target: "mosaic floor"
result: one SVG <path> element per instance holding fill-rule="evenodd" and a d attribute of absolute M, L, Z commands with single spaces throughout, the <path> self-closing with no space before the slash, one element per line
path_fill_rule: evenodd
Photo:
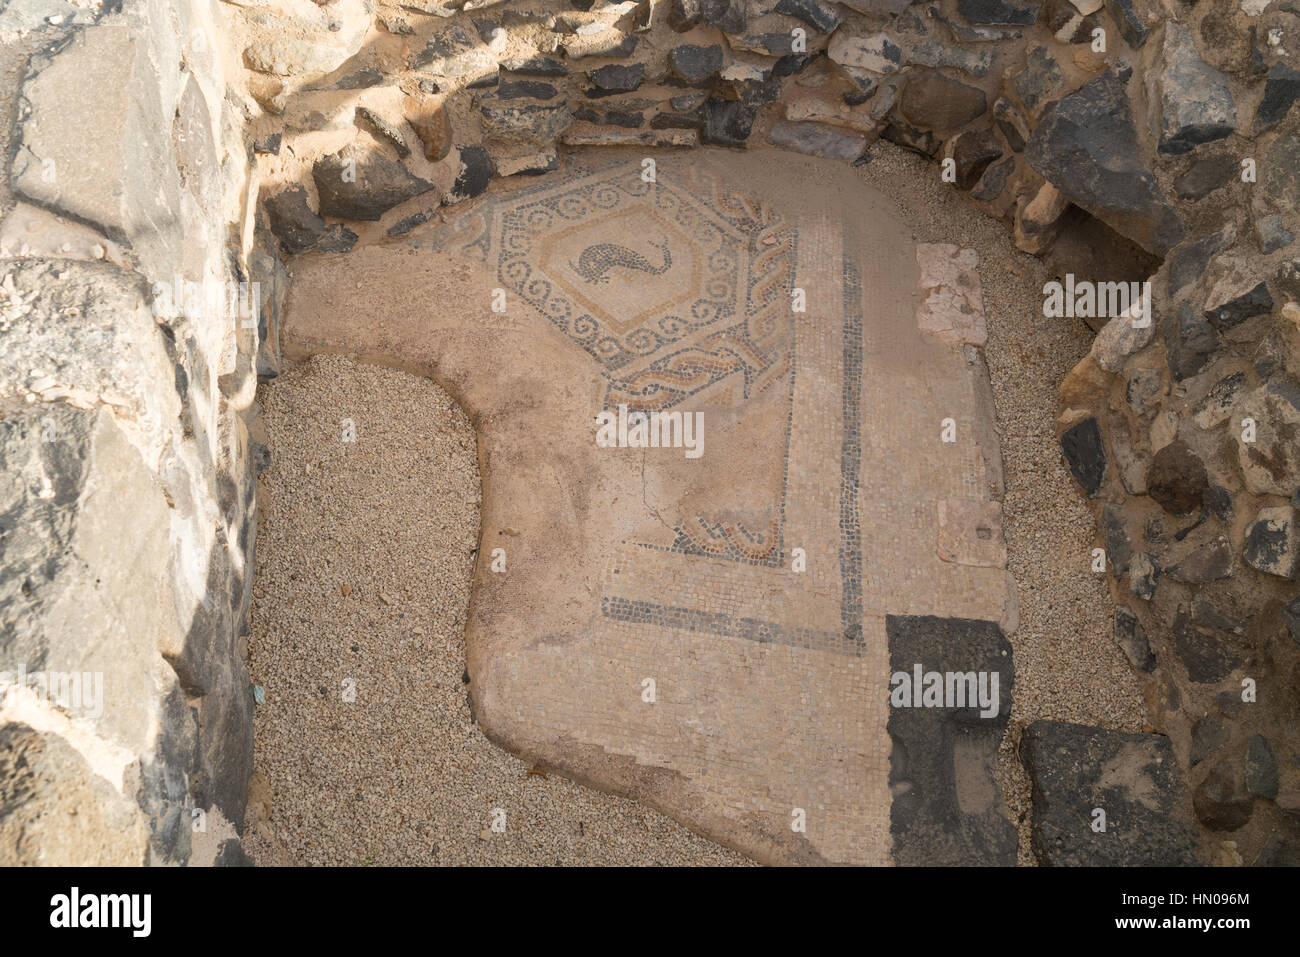
<path fill-rule="evenodd" d="M 469 686 L 477 719 L 489 737 L 522 757 L 600 788 L 630 795 L 761 861 L 892 864 L 887 615 L 977 619 L 1014 629 L 1014 600 L 1000 529 L 1001 476 L 982 346 L 984 320 L 974 253 L 951 246 L 917 246 L 888 203 L 836 164 L 779 153 L 656 155 L 651 183 L 641 154 L 603 152 L 569 156 L 562 171 L 488 194 L 396 244 L 295 261 L 284 337 L 290 356 L 335 351 L 433 376 L 466 408 L 479 434 L 484 528 L 467 627 Z M 637 414 L 658 413 L 659 423 L 702 422 L 702 446 L 638 447 Z M 622 408 L 628 448 L 598 445 L 596 415 Z"/>

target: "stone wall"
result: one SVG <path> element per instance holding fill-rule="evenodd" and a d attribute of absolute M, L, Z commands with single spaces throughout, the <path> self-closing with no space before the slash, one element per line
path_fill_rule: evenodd
<path fill-rule="evenodd" d="M 1292 0 L 965 0 L 672 0 L 499 3 L 492 0 L 341 0 L 323 5 L 289 1 L 230 7 L 257 113 L 250 128 L 265 178 L 264 216 L 284 253 L 345 253 L 359 242 L 391 241 L 438 219 L 438 208 L 481 194 L 493 179 L 555 170 L 563 146 L 682 147 L 771 145 L 866 163 L 878 137 L 935 159 L 934 189 L 961 189 L 991 214 L 1011 222 L 1018 247 L 1089 283 L 1152 281 L 1153 322 L 1081 314 L 1099 332 L 1093 352 L 1062 385 L 1062 451 L 1098 515 L 1098 543 L 1116 600 L 1115 637 L 1144 681 L 1155 736 L 1141 746 L 1094 729 L 1039 728 L 1027 754 L 1040 824 L 1050 827 L 1055 736 L 1075 734 L 1099 771 L 1127 747 L 1177 758 L 1187 790 L 1160 798 L 1199 827 L 1199 836 L 1128 862 L 1191 860 L 1195 842 L 1226 864 L 1292 861 L 1300 841 L 1300 777 L 1293 684 L 1300 664 L 1300 601 L 1295 584 L 1300 490 L 1300 248 L 1294 242 L 1300 181 L 1300 73 L 1300 7 Z M 1087 860 L 1085 852 L 1057 850 L 1054 860 Z M 1246 418 L 1257 423 L 1253 442 L 1240 439 Z M 1032 315 L 1025 322 L 1079 321 Z"/>
<path fill-rule="evenodd" d="M 1145 681 L 1154 731 L 1142 749 L 1175 756 L 1193 794 L 1169 799 L 1193 814 L 1223 863 L 1290 862 L 1300 841 L 1295 685 L 1300 656 L 1295 510 L 1300 504 L 1300 249 L 1294 241 L 1300 185 L 1299 8 L 1294 0 L 845 0 L 524 0 L 325 0 L 134 0 L 103 16 L 79 10 L 3 27 L 42 32 L 19 92 L 9 160 L 14 206 L 4 218 L 0 447 L 8 489 L 0 570 L 0 670 L 103 675 L 104 707 L 98 716 L 27 687 L 6 693 L 0 723 L 0 860 L 210 860 L 241 821 L 251 760 L 251 695 L 240 652 L 253 548 L 254 384 L 278 369 L 277 328 L 288 255 L 347 252 L 359 242 L 397 240 L 500 178 L 548 172 L 564 146 L 778 146 L 859 163 L 881 137 L 937 160 L 933 189 L 958 189 L 1013 226 L 1018 245 L 1093 283 L 1153 279 L 1154 323 L 1098 319 L 1095 349 L 1062 386 L 1062 451 L 1097 512 L 1099 542 L 1116 599 L 1116 637 Z M 1104 758 L 1128 743 L 1049 727 L 1026 737 L 1038 815 L 1049 820 L 1051 735 L 1065 733 Z M 258 281 L 256 319 L 180 303 L 179 283 Z"/>
<path fill-rule="evenodd" d="M 13 95 L 6 212 L 0 231 L 0 446 L 5 498 L 0 532 L 0 864 L 173 864 L 241 861 L 238 842 L 252 760 L 251 691 L 239 647 L 248 609 L 255 510 L 249 463 L 258 328 L 251 300 L 240 316 L 237 283 L 250 280 L 253 185 L 242 115 L 225 82 L 234 64 L 215 3 L 204 0 L 129 0 L 114 10 L 39 3 L 5 11 L 0 27 L 11 41 L 34 49 Z M 235 291 L 235 307 L 203 293 Z"/>

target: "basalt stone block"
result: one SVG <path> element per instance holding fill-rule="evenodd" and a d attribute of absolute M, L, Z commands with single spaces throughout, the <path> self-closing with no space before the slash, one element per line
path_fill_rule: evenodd
<path fill-rule="evenodd" d="M 1064 84 L 1064 79 L 1057 61 L 1045 47 L 1035 46 L 1028 51 L 1026 68 L 1012 78 L 1012 85 L 1018 98 L 1034 115 L 1061 90 Z"/>
<path fill-rule="evenodd" d="M 1019 153 L 1023 151 L 1029 136 L 1029 129 L 1018 109 L 1007 99 L 1003 97 L 998 99 L 994 104 L 993 111 L 994 120 L 1013 152 Z"/>
<path fill-rule="evenodd" d="M 496 168 L 487 150 L 481 146 L 465 146 L 459 148 L 460 165 L 455 183 L 442 200 L 445 205 L 453 205 L 486 192 Z"/>
<path fill-rule="evenodd" d="M 1007 0 L 958 0 L 958 10 L 964 18 L 972 24 L 989 25 L 1031 25 L 1036 22 L 1041 4 L 1037 2 L 1018 3 Z"/>
<path fill-rule="evenodd" d="M 321 214 L 329 216 L 362 221 L 376 221 L 391 208 L 436 188 L 434 184 L 414 176 L 399 163 L 374 150 L 369 150 L 356 144 L 350 144 L 339 151 L 319 158 L 313 166 L 312 173 L 319 197 Z"/>
<path fill-rule="evenodd" d="M 1292 638 L 1296 643 L 1300 645 L 1300 597 L 1297 597 L 1282 608 L 1281 617 Z"/>
<path fill-rule="evenodd" d="M 913 73 L 904 88 L 897 107 L 902 118 L 915 127 L 939 131 L 953 130 L 976 119 L 987 111 L 988 105 L 984 91 L 930 70 Z"/>
<path fill-rule="evenodd" d="M 1243 289 L 1239 286 L 1219 295 L 1219 287 L 1211 292 L 1212 299 L 1205 314 L 1207 319 L 1221 332 L 1228 330 L 1251 318 L 1271 312 L 1274 304 L 1266 283 L 1261 281 Z"/>
<path fill-rule="evenodd" d="M 1150 30 L 1138 13 L 1133 0 L 1105 0 L 1105 8 L 1117 26 L 1123 39 L 1134 49 L 1140 49 L 1145 43 L 1150 34 Z"/>
<path fill-rule="evenodd" d="M 580 106 L 574 112 L 574 117 L 580 120 L 606 126 L 617 126 L 627 128 L 638 128 L 644 124 L 644 116 L 642 112 L 613 109 L 593 109 L 589 107 Z"/>
<path fill-rule="evenodd" d="M 900 865 L 1012 865 L 1016 858 L 1016 833 L 1003 811 L 994 773 L 997 750 L 1011 709 L 1014 668 L 1011 646 L 995 623 L 923 616 L 886 616 L 892 675 L 888 731 L 892 744 L 889 781 L 894 797 L 889 814 L 894 862 Z M 942 700 L 925 706 L 920 694 L 901 696 L 899 674 L 913 681 L 917 671 L 940 675 L 945 685 Z M 982 687 L 987 708 L 972 700 Z"/>
<path fill-rule="evenodd" d="M 1048 107 L 1029 141 L 1026 154 L 1031 166 L 1077 204 L 1149 251 L 1162 256 L 1184 238 L 1188 228 L 1163 195 L 1150 170 L 1143 165 L 1130 105 L 1119 77 L 1108 71 L 1067 97 Z"/>
<path fill-rule="evenodd" d="M 1229 154 L 1218 154 L 1197 159 L 1188 169 L 1174 181 L 1174 192 L 1180 198 L 1196 202 L 1234 180 L 1239 170 L 1238 160 Z"/>
<path fill-rule="evenodd" d="M 989 129 L 965 131 L 957 137 L 953 143 L 951 157 L 955 161 L 956 171 L 956 185 L 963 190 L 972 189 L 989 166 L 1002 155 L 1002 149 L 994 133 Z"/>
<path fill-rule="evenodd" d="M 774 121 L 768 140 L 775 145 L 807 154 L 829 158 L 853 160 L 860 156 L 867 147 L 866 137 L 830 125 L 817 122 L 793 122 L 779 119 Z"/>
<path fill-rule="evenodd" d="M 942 141 L 932 132 L 918 129 L 892 113 L 886 120 L 885 125 L 880 134 L 882 138 L 928 158 L 933 156 L 939 149 Z"/>
<path fill-rule="evenodd" d="M 1254 135 L 1258 136 L 1262 132 L 1282 121 L 1300 96 L 1300 71 L 1292 68 L 1282 61 L 1277 61 L 1269 70 L 1266 81 L 1264 95 L 1257 109 L 1254 121 Z"/>
<path fill-rule="evenodd" d="M 668 60 L 669 70 L 674 77 L 689 84 L 707 86 L 717 79 L 723 64 L 723 51 L 721 46 L 715 44 L 707 46 L 684 45 L 676 47 L 669 52 Z"/>
<path fill-rule="evenodd" d="M 1253 810 L 1253 801 L 1246 787 L 1242 768 L 1224 759 L 1215 765 L 1196 789 L 1193 796 L 1193 806 L 1198 820 L 1206 827 L 1214 831 L 1229 831 L 1238 830 L 1250 820 Z"/>
<path fill-rule="evenodd" d="M 1100 524 L 1108 560 L 1113 575 L 1117 578 L 1121 578 L 1127 574 L 1133 551 L 1132 542 L 1128 533 L 1122 509 L 1116 504 L 1108 503 L 1103 506 L 1100 518 Z"/>
<path fill-rule="evenodd" d="M 1233 569 L 1233 549 L 1225 536 L 1219 535 L 1200 545 L 1194 549 L 1169 569 L 1169 576 L 1174 580 L 1187 583 L 1202 583 L 1219 580 L 1231 576 Z"/>
<path fill-rule="evenodd" d="M 1041 863 L 1050 866 L 1173 866 L 1203 863 L 1205 858 L 1185 809 L 1185 786 L 1169 739 L 1161 735 L 1129 734 L 1057 721 L 1035 721 L 1023 731 L 1019 752 L 1032 784 L 1032 844 Z M 1106 831 L 1092 830 L 1095 808 L 1101 808 L 1106 814 Z"/>
<path fill-rule="evenodd" d="M 822 2 L 818 0 L 779 0 L 775 8 L 775 12 L 797 18 L 822 33 L 831 33 L 840 25 L 841 15 L 837 4 Z"/>
<path fill-rule="evenodd" d="M 549 83 L 540 81 L 522 80 L 500 81 L 495 92 L 495 97 L 502 100 L 517 99 L 537 99 L 541 100 L 552 99 L 557 95 L 556 87 Z"/>
<path fill-rule="evenodd" d="M 995 202 L 1002 194 L 1015 167 L 1014 157 L 1007 158 L 990 166 L 973 190 L 971 195 L 976 199 L 983 202 Z"/>
<path fill-rule="evenodd" d="M 1264 160 L 1260 164 L 1260 192 L 1281 208 L 1300 208 L 1300 132 L 1288 132 L 1280 134 L 1266 152 Z"/>
<path fill-rule="evenodd" d="M 1186 153 L 1201 144 L 1224 138 L 1235 130 L 1235 105 L 1225 76 L 1203 61 L 1197 52 L 1189 29 L 1173 20 L 1166 23 L 1160 70 L 1158 77 L 1160 127 L 1159 152 L 1174 155 Z"/>
<path fill-rule="evenodd" d="M 497 72 L 497 64 L 493 55 L 473 38 L 466 30 L 458 26 L 446 29 L 436 35 L 412 61 L 412 70 L 445 78 L 475 77 Z"/>
<path fill-rule="evenodd" d="M 543 56 L 532 56 L 534 57 L 513 58 L 501 61 L 501 66 L 509 72 L 535 76 L 562 77 L 569 74 L 569 68 L 560 60 Z"/>
<path fill-rule="evenodd" d="M 1254 222 L 1257 239 L 1263 252 L 1267 254 L 1288 245 L 1294 241 L 1295 235 L 1286 228 L 1281 214 L 1271 214 L 1259 218 Z"/>
<path fill-rule="evenodd" d="M 1170 294 L 1176 294 L 1205 275 L 1209 263 L 1214 256 L 1231 246 L 1236 238 L 1236 230 L 1231 225 L 1201 239 L 1186 244 L 1174 250 L 1168 257 L 1168 278 Z"/>
<path fill-rule="evenodd" d="M 1297 569 L 1297 558 L 1300 551 L 1300 533 L 1296 528 L 1295 511 L 1288 505 L 1261 508 L 1246 529 L 1243 547 L 1243 559 L 1252 567 L 1271 575 L 1289 579 L 1294 577 Z"/>
<path fill-rule="evenodd" d="M 729 33 L 743 33 L 747 24 L 745 5 L 741 0 L 670 0 L 668 7 L 668 23 L 676 32 L 685 32 L 700 24 Z"/>
<path fill-rule="evenodd" d="M 637 90 L 644 81 L 644 64 L 625 65 L 611 64 L 588 72 L 588 78 L 593 86 L 585 92 L 588 98 L 598 98 Z"/>
<path fill-rule="evenodd" d="M 1136 615 L 1129 609 L 1120 606 L 1116 608 L 1114 620 L 1114 638 L 1134 668 L 1149 674 L 1155 668 L 1155 658 L 1147 638 Z"/>
<path fill-rule="evenodd" d="M 1180 607 L 1175 617 L 1173 627 L 1175 652 L 1185 667 L 1190 681 L 1200 684 L 1215 684 L 1227 678 L 1240 664 L 1240 658 L 1219 639 L 1195 625 L 1185 609 Z"/>
<path fill-rule="evenodd" d="M 928 39 L 923 39 L 914 43 L 909 53 L 909 61 L 914 64 L 938 68 L 945 67 L 963 71 L 975 77 L 982 77 L 986 76 L 992 64 L 993 54 L 988 50 L 973 51 L 947 45 Z"/>
<path fill-rule="evenodd" d="M 1105 476 L 1107 462 L 1105 449 L 1099 425 L 1095 418 L 1090 417 L 1065 430 L 1060 439 L 1061 449 L 1071 473 L 1080 486 L 1089 497 L 1095 496 L 1101 487 Z"/>
<path fill-rule="evenodd" d="M 268 198 L 264 202 L 270 228 L 286 253 L 293 255 L 313 250 L 324 252 L 348 253 L 357 240 L 357 235 L 340 224 L 329 224 L 309 207 L 306 190 L 299 186 L 292 186 Z"/>
<path fill-rule="evenodd" d="M 903 50 L 883 32 L 867 36 L 854 36 L 841 32 L 832 37 L 826 53 L 833 62 L 849 70 L 864 70 L 872 73 L 885 75 L 898 72 L 901 68 Z"/>
<path fill-rule="evenodd" d="M 735 100 L 709 98 L 702 107 L 704 121 L 701 131 L 701 140 L 707 144 L 737 147 L 744 147 L 752 131 L 756 111 Z"/>
<path fill-rule="evenodd" d="M 573 113 L 566 104 L 546 105 L 538 104 L 515 106 L 499 106 L 485 105 L 480 108 L 484 138 L 492 140 L 525 143 L 541 147 L 551 144 L 558 138 L 573 119 Z"/>
<path fill-rule="evenodd" d="M 1177 440 L 1155 452 L 1147 476 L 1148 493 L 1165 511 L 1178 515 L 1185 514 L 1200 509 L 1208 483 L 1207 473 L 1201 458 L 1185 443 Z"/>
<path fill-rule="evenodd" d="M 373 109 L 363 106 L 357 106 L 355 115 L 379 137 L 393 146 L 399 157 L 404 158 L 410 155 L 410 151 L 400 131 L 382 115 Z"/>
<path fill-rule="evenodd" d="M 1197 720 L 1192 729 L 1189 762 L 1192 767 L 1206 760 L 1229 740 L 1229 732 L 1220 721 L 1211 716 L 1207 715 Z"/>
<path fill-rule="evenodd" d="M 1245 766 L 1245 785 L 1250 794 L 1255 797 L 1270 800 L 1277 796 L 1279 788 L 1279 769 L 1278 762 L 1267 740 L 1263 735 L 1255 734 L 1248 739 Z"/>
<path fill-rule="evenodd" d="M 1150 553 L 1142 552 L 1134 555 L 1130 561 L 1129 576 L 1129 584 L 1130 592 L 1135 596 L 1145 601 L 1149 601 L 1153 599 L 1162 574 L 1161 566 L 1156 562 L 1156 557 Z"/>

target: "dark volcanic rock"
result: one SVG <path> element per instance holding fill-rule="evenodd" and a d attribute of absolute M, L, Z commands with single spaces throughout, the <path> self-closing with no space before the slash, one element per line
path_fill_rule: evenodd
<path fill-rule="evenodd" d="M 543 56 L 507 60 L 502 62 L 501 66 L 510 72 L 528 75 L 554 77 L 560 77 L 568 75 L 570 69 L 560 60 Z"/>
<path fill-rule="evenodd" d="M 995 776 L 997 750 L 1011 710 L 1014 669 L 1011 646 L 995 623 L 934 617 L 886 616 L 891 673 L 912 678 L 918 665 L 924 673 L 986 675 L 985 691 L 991 693 L 993 676 L 997 675 L 997 708 L 989 717 L 981 717 L 981 707 L 933 707 L 901 706 L 892 693 L 898 685 L 891 679 L 891 704 L 887 728 L 892 744 L 889 783 L 894 796 L 890 811 L 894 863 L 901 865 L 1012 865 L 1016 859 L 1016 830 L 1002 814 Z"/>
<path fill-rule="evenodd" d="M 668 23 L 676 32 L 685 32 L 698 25 L 715 28 L 727 33 L 739 34 L 745 31 L 747 22 L 744 3 L 740 0 L 671 0 L 668 12 Z"/>
<path fill-rule="evenodd" d="M 627 65 L 611 64 L 589 72 L 588 77 L 593 87 L 585 92 L 588 98 L 596 98 L 634 91 L 640 87 L 644 78 L 644 64 Z"/>
<path fill-rule="evenodd" d="M 932 157 L 942 144 L 939 138 L 932 132 L 919 130 L 898 116 L 891 114 L 887 119 L 886 124 L 881 133 L 881 138 L 927 157 Z"/>
<path fill-rule="evenodd" d="M 1122 36 L 1129 45 L 1135 49 L 1141 48 L 1148 38 L 1150 31 L 1140 18 L 1135 10 L 1133 0 L 1105 0 L 1105 8 L 1119 29 Z"/>
<path fill-rule="evenodd" d="M 480 146 L 465 146 L 459 148 L 460 169 L 453 187 L 443 198 L 444 204 L 451 205 L 482 194 L 486 190 L 495 171 L 493 162 L 486 149 Z"/>
<path fill-rule="evenodd" d="M 1189 758 L 1190 765 L 1194 767 L 1208 758 L 1219 748 L 1227 742 L 1229 735 L 1222 723 L 1207 714 L 1200 719 L 1192 726 L 1191 743 Z"/>
<path fill-rule="evenodd" d="M 1198 547 L 1168 570 L 1173 580 L 1188 583 L 1204 583 L 1228 577 L 1233 573 L 1233 553 L 1231 545 L 1226 538 L 1220 535 Z"/>
<path fill-rule="evenodd" d="M 1184 238 L 1187 228 L 1160 190 L 1150 170 L 1143 166 L 1131 110 L 1120 79 L 1109 71 L 1048 108 L 1028 143 L 1026 155 L 1031 166 L 1075 203 L 1152 253 L 1162 256 Z"/>
<path fill-rule="evenodd" d="M 1003 160 L 994 164 L 986 171 L 976 187 L 972 191 L 972 196 L 979 201 L 994 202 L 1002 193 L 1015 166 L 1014 157 L 1008 157 Z"/>
<path fill-rule="evenodd" d="M 794 17 L 801 20 L 819 32 L 829 34 L 840 25 L 841 15 L 837 4 L 822 2 L 818 0 L 779 0 L 775 8 L 775 12 Z"/>
<path fill-rule="evenodd" d="M 1217 638 L 1195 625 L 1184 608 L 1180 607 L 1173 623 L 1175 651 L 1185 667 L 1191 681 L 1200 684 L 1213 684 L 1223 680 L 1240 664 L 1239 658 Z"/>
<path fill-rule="evenodd" d="M 1008 0 L 958 0 L 958 10 L 969 23 L 985 25 L 1030 25 L 1036 22 L 1038 15 L 1040 2 L 1015 3 Z"/>
<path fill-rule="evenodd" d="M 1168 257 L 1170 294 L 1174 294 L 1203 276 L 1212 257 L 1230 246 L 1235 241 L 1236 233 L 1234 227 L 1228 226 L 1210 235 L 1184 245 L 1173 251 Z"/>
<path fill-rule="evenodd" d="M 1300 72 L 1288 66 L 1283 61 L 1278 61 L 1270 68 L 1265 86 L 1265 91 L 1256 113 L 1254 121 L 1254 134 L 1257 135 L 1284 119 L 1291 107 L 1300 96 Z"/>
<path fill-rule="evenodd" d="M 378 136 L 392 145 L 401 159 L 409 156 L 411 152 L 399 130 L 376 111 L 365 106 L 357 106 L 356 111 L 356 116 L 372 129 Z"/>
<path fill-rule="evenodd" d="M 629 128 L 638 128 L 644 124 L 644 115 L 638 111 L 629 111 L 614 109 L 595 109 L 587 107 L 578 107 L 574 112 L 574 118 L 599 125 Z"/>
<path fill-rule="evenodd" d="M 1283 621 L 1290 633 L 1291 637 L 1296 643 L 1300 645 L 1300 596 L 1283 607 L 1281 614 Z"/>
<path fill-rule="evenodd" d="M 1163 572 L 1154 554 L 1142 552 L 1135 555 L 1131 560 L 1129 576 L 1130 593 L 1145 601 L 1152 600 Z"/>
<path fill-rule="evenodd" d="M 1169 20 L 1165 29 L 1159 80 L 1161 121 L 1158 149 L 1161 153 L 1177 155 L 1188 152 L 1198 145 L 1227 137 L 1235 128 L 1235 105 L 1225 77 L 1202 60 L 1197 52 L 1189 28 Z"/>
<path fill-rule="evenodd" d="M 995 133 L 990 129 L 965 131 L 957 137 L 953 144 L 952 153 L 956 168 L 956 185 L 963 190 L 971 190 L 989 166 L 1003 154 Z"/>
<path fill-rule="evenodd" d="M 1072 475 L 1089 497 L 1095 496 L 1101 487 L 1105 474 L 1107 460 L 1098 422 L 1095 418 L 1089 417 L 1064 432 L 1060 440 L 1061 448 Z"/>
<path fill-rule="evenodd" d="M 1261 281 L 1255 285 L 1223 302 L 1214 304 L 1205 313 L 1207 319 L 1221 332 L 1232 328 L 1253 317 L 1269 313 L 1273 307 L 1273 301 L 1265 282 Z"/>
<path fill-rule="evenodd" d="M 306 190 L 299 186 L 292 186 L 266 199 L 264 204 L 272 233 L 276 236 L 285 252 L 292 255 L 314 250 L 329 252 L 348 252 L 358 239 L 357 235 L 340 224 L 331 225 L 309 208 Z"/>
<path fill-rule="evenodd" d="M 1245 782 L 1248 792 L 1255 797 L 1271 800 L 1276 797 L 1279 789 L 1279 774 L 1278 763 L 1265 737 L 1256 733 L 1248 740 L 1245 769 Z"/>
<path fill-rule="evenodd" d="M 1237 158 L 1226 153 L 1199 158 L 1181 175 L 1174 181 L 1174 191 L 1178 198 L 1197 201 L 1226 185 L 1235 178 L 1239 167 Z"/>
<path fill-rule="evenodd" d="M 700 136 L 704 143 L 716 145 L 744 147 L 751 133 L 756 111 L 735 100 L 726 100 L 712 97 L 702 106 L 704 121 Z"/>
<path fill-rule="evenodd" d="M 1260 172 L 1260 192 L 1281 208 L 1300 208 L 1300 132 L 1283 132 L 1268 149 L 1263 160 L 1259 165 Z"/>
<path fill-rule="evenodd" d="M 1239 829 L 1249 821 L 1253 810 L 1253 802 L 1246 789 L 1241 769 L 1223 761 L 1213 767 L 1195 791 L 1193 798 L 1193 804 L 1197 818 L 1208 828 L 1215 831 L 1229 831 Z"/>
<path fill-rule="evenodd" d="M 1267 254 L 1288 245 L 1294 241 L 1295 235 L 1286 229 L 1282 216 L 1278 214 L 1271 214 L 1258 218 L 1255 222 L 1255 230 L 1262 251 Z"/>
<path fill-rule="evenodd" d="M 1182 441 L 1176 441 L 1159 450 L 1154 456 L 1147 472 L 1148 493 L 1165 510 L 1173 514 L 1184 514 L 1201 508 L 1208 481 L 1206 470 L 1201 458 Z"/>
<path fill-rule="evenodd" d="M 1117 579 L 1127 575 L 1132 554 L 1132 544 L 1127 531 L 1122 510 L 1115 504 L 1108 503 L 1103 506 L 1101 516 L 1101 527 L 1108 559 L 1113 574 Z"/>
<path fill-rule="evenodd" d="M 984 92 L 933 70 L 925 70 L 912 73 L 899 99 L 898 110 L 903 119 L 917 128 L 944 131 L 960 127 L 984 114 L 989 106 Z"/>
<path fill-rule="evenodd" d="M 1056 60 L 1046 48 L 1037 45 L 1028 51 L 1026 68 L 1013 78 L 1012 84 L 1017 96 L 1033 115 L 1063 87 L 1063 76 Z"/>
<path fill-rule="evenodd" d="M 1149 674 L 1155 667 L 1155 658 L 1147 638 L 1136 615 L 1131 610 L 1119 605 L 1115 610 L 1114 627 L 1114 634 L 1116 642 L 1134 667 Z"/>
<path fill-rule="evenodd" d="M 319 158 L 313 166 L 312 174 L 320 200 L 320 210 L 323 215 L 363 221 L 376 221 L 391 208 L 435 188 L 434 184 L 414 176 L 399 163 L 373 150 L 367 150 L 355 144 L 350 144 L 338 152 Z"/>
<path fill-rule="evenodd" d="M 526 98 L 535 99 L 552 99 L 558 94 L 554 85 L 541 81 L 517 80 L 515 81 L 501 81 L 496 90 L 496 97 L 503 100 L 508 99 Z"/>
<path fill-rule="evenodd" d="M 1192 825 L 1184 811 L 1185 788 L 1169 739 L 1160 735 L 1126 734 L 1064 722 L 1035 721 L 1023 731 L 1019 753 L 1032 782 L 1032 841 L 1040 862 L 1049 866 L 1129 866 L 1186 865 L 1204 862 Z M 1092 825 L 1097 807 L 1105 812 L 1105 831 L 1094 831 Z"/>
<path fill-rule="evenodd" d="M 669 68 L 673 76 L 692 85 L 707 86 L 716 79 L 723 65 L 723 49 L 717 44 L 706 46 L 683 45 L 675 48 L 669 52 L 668 60 Z"/>

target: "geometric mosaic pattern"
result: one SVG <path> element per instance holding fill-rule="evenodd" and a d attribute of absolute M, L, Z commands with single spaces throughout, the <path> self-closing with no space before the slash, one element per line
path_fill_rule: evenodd
<path fill-rule="evenodd" d="M 495 741 L 542 766 L 638 798 L 763 861 L 890 862 L 887 614 L 1002 621 L 1010 595 L 1005 569 L 955 563 L 937 551 L 939 502 L 987 500 L 998 483 L 976 366 L 960 346 L 917 328 L 917 249 L 893 210 L 840 165 L 784 154 L 707 150 L 657 155 L 657 183 L 642 181 L 640 152 L 567 155 L 562 170 L 532 183 L 505 182 L 395 245 L 354 249 L 341 279 L 335 257 L 304 257 L 296 263 L 284 340 L 290 356 L 334 349 L 430 373 L 466 407 L 479 434 L 484 526 L 466 630 L 470 693 L 480 725 Z M 595 443 L 594 415 L 619 407 L 704 413 L 705 452 L 693 459 L 676 449 L 600 448 Z M 965 441 L 942 445 L 939 422 L 953 416 Z M 504 575 L 488 567 L 498 546 L 510 557 Z M 806 833 L 789 826 L 796 807 L 809 817 Z M 805 290 L 807 311 L 791 310 L 794 288 Z M 506 312 L 490 309 L 497 290 L 505 290 Z M 642 698 L 646 678 L 658 688 L 653 704 Z"/>

